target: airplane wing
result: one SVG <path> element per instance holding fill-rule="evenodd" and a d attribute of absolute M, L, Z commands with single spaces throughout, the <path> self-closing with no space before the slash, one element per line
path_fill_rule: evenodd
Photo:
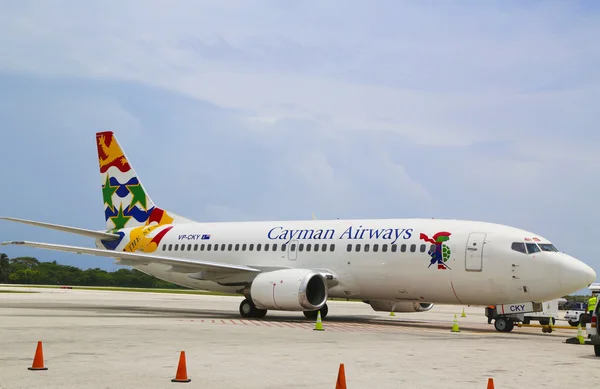
<path fill-rule="evenodd" d="M 21 245 L 38 248 L 60 251 L 73 252 L 79 254 L 83 254 L 106 257 L 116 258 L 123 261 L 125 266 L 135 266 L 156 263 L 170 265 L 179 272 L 191 273 L 195 272 L 206 271 L 213 273 L 247 273 L 258 273 L 262 271 L 248 266 L 180 258 L 154 255 L 136 252 L 125 252 L 63 245 L 23 241 L 9 241 L 0 243 L 0 246 L 13 245 Z"/>
<path fill-rule="evenodd" d="M 85 236 L 98 239 L 107 240 L 116 240 L 120 239 L 120 235 L 98 231 L 66 226 L 61 225 L 29 220 L 10 217 L 0 217 L 1 220 L 5 220 L 27 224 L 46 228 L 53 229 Z"/>

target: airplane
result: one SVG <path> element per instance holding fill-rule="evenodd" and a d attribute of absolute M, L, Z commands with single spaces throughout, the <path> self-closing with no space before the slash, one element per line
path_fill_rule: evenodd
<path fill-rule="evenodd" d="M 114 258 L 116 264 L 131 267 L 152 276 L 187 288 L 238 294 L 243 298 L 238 311 L 243 318 L 263 318 L 269 311 L 302 311 L 306 318 L 327 317 L 329 298 L 356 299 L 368 304 L 376 311 L 397 312 L 424 312 L 439 304 L 483 306 L 552 300 L 586 287 L 596 279 L 595 271 L 580 260 L 561 252 L 548 240 L 538 234 L 506 225 L 477 221 L 409 218 L 405 219 L 319 220 L 313 215 L 312 220 L 243 222 L 197 222 L 158 207 L 151 199 L 112 130 L 96 133 L 105 223 L 104 230 L 94 230 L 9 217 L 1 219 L 77 234 L 95 239 L 95 248 L 26 241 L 11 241 L 0 243 Z"/>

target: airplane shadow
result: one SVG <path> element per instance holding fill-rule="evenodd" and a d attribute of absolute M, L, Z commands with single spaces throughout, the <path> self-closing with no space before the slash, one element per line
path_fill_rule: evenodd
<path fill-rule="evenodd" d="M 270 323 L 315 323 L 313 319 L 307 319 L 300 311 L 297 316 L 289 313 L 281 314 L 274 312 L 261 319 L 243 319 L 237 311 L 218 311 L 193 308 L 148 307 L 140 306 L 100 305 L 96 306 L 90 305 L 66 303 L 65 304 L 55 303 L 50 304 L 26 303 L 17 305 L 0 303 L 0 308 L 41 309 L 40 315 L 32 314 L 19 314 L 19 316 L 63 316 L 89 318 L 89 314 L 79 314 L 75 312 L 95 312 L 103 318 L 136 318 L 145 317 L 187 320 L 243 320 Z M 411 329 L 420 330 L 425 329 L 450 331 L 452 327 L 452 321 L 406 319 L 398 316 L 388 319 L 373 315 L 332 315 L 323 319 L 324 325 L 331 323 L 351 332 L 353 325 L 360 326 L 368 325 L 371 329 L 378 330 Z M 516 328 L 510 333 L 500 333 L 491 325 L 484 323 L 461 322 L 459 326 L 462 333 L 486 333 L 486 339 L 495 338 L 504 339 L 508 336 L 538 336 L 555 338 L 559 336 L 571 337 L 569 333 L 563 331 L 550 334 L 527 330 Z M 48 314 L 48 310 L 57 311 L 55 315 Z M 0 311 L 0 316 L 11 316 L 11 315 Z M 60 313 L 66 309 L 68 313 Z"/>

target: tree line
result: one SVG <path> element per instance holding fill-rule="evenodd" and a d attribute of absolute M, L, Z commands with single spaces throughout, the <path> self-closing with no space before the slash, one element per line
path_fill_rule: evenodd
<path fill-rule="evenodd" d="M 56 262 L 42 262 L 33 257 L 25 257 L 9 258 L 5 253 L 0 253 L 0 283 L 11 284 L 54 285 L 83 286 L 124 287 L 181 289 L 185 288 L 154 278 L 134 269 L 123 268 L 113 272 L 109 272 L 98 268 L 83 270 L 73 266 L 61 265 Z"/>

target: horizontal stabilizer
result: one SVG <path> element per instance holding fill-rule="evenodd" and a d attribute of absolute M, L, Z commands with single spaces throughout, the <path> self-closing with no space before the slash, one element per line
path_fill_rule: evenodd
<path fill-rule="evenodd" d="M 5 220 L 23 223 L 32 225 L 71 233 L 85 236 L 93 238 L 107 241 L 112 240 L 116 240 L 120 239 L 120 235 L 105 232 L 85 229 L 73 227 L 54 224 L 36 221 L 15 218 L 9 217 L 0 217 L 0 219 Z"/>
<path fill-rule="evenodd" d="M 82 254 L 122 259 L 130 266 L 130 264 L 141 265 L 153 263 L 164 264 L 189 269 L 190 272 L 197 272 L 203 270 L 209 270 L 213 272 L 229 273 L 246 272 L 253 272 L 258 273 L 262 271 L 247 266 L 205 261 L 152 255 L 148 254 L 133 252 L 126 252 L 88 248 L 54 244 L 23 241 L 10 241 L 0 243 L 0 246 L 13 245 L 23 245 L 31 247 Z"/>

